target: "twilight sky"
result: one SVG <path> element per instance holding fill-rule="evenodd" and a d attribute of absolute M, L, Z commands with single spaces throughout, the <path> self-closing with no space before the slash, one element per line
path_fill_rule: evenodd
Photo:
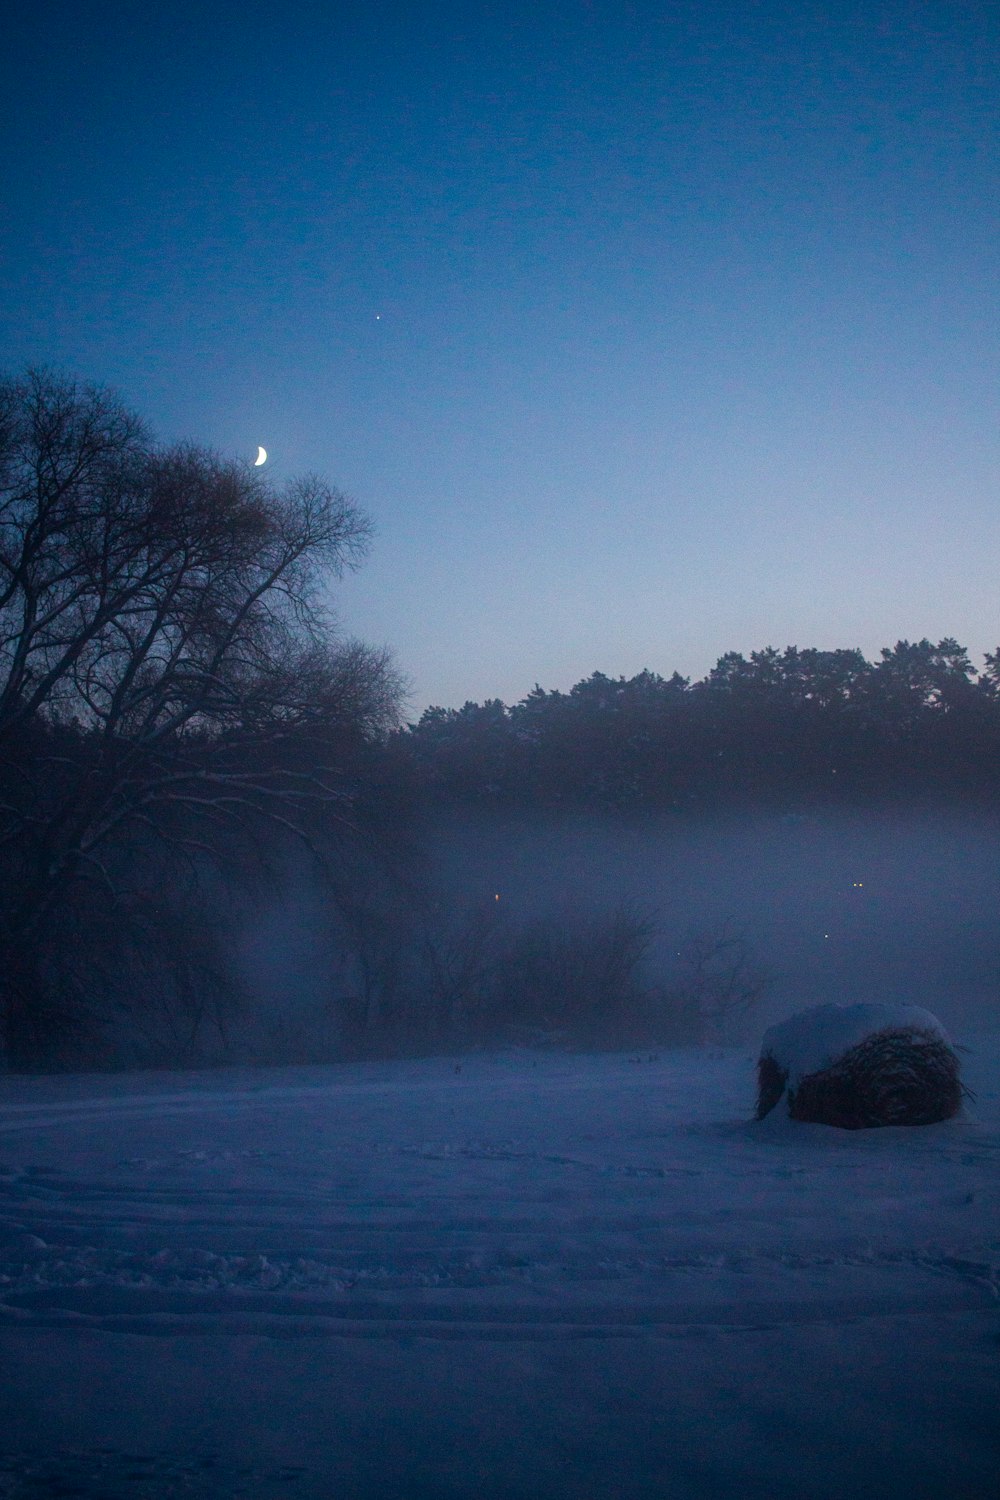
<path fill-rule="evenodd" d="M 42 362 L 118 388 L 164 438 L 190 438 L 250 459 L 265 444 L 276 476 L 316 469 L 358 500 L 378 525 L 371 561 L 338 591 L 344 630 L 393 649 L 413 685 L 410 710 L 568 685 L 593 671 L 704 674 L 724 651 L 788 645 L 877 649 L 902 637 L 955 635 L 977 658 L 1000 642 L 1000 317 L 1000 6 L 984 3 L 579 0 L 195 4 L 15 1 L 7 10 L 0 166 L 0 369 Z"/>

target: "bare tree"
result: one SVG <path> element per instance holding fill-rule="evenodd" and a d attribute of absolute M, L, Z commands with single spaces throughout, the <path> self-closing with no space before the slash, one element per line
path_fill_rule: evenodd
<path fill-rule="evenodd" d="M 657 934 L 656 913 L 625 904 L 612 911 L 579 912 L 568 906 L 524 925 L 509 946 L 502 972 L 504 1003 L 514 1021 L 545 1030 L 562 1029 L 598 1038 L 615 1039 L 630 1031 L 643 1013 L 647 997 L 642 968 Z"/>
<path fill-rule="evenodd" d="M 26 1061 L 70 1021 L 50 971 L 57 936 L 77 902 L 125 905 L 136 862 L 122 859 L 123 847 L 155 846 L 160 880 L 166 858 L 181 854 L 191 869 L 260 825 L 302 837 L 321 815 L 348 818 L 350 798 L 339 759 L 346 744 L 394 725 L 401 684 L 386 654 L 337 639 L 328 603 L 330 581 L 364 557 L 371 536 L 368 520 L 341 493 L 314 476 L 276 488 L 251 467 L 188 445 L 163 449 L 112 393 L 41 372 L 0 384 L 0 842 L 6 870 L 0 924 L 6 957 L 0 975 L 0 1017 L 9 1058 Z"/>
<path fill-rule="evenodd" d="M 693 1041 L 719 1043 L 731 1037 L 751 1014 L 776 977 L 770 970 L 757 964 L 750 942 L 726 923 L 717 933 L 691 932 L 677 952 L 678 964 L 675 980 L 661 995 L 662 1010 L 684 1038 Z"/>

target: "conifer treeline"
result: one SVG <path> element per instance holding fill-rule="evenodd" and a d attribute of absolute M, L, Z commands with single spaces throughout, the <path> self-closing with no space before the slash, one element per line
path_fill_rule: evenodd
<path fill-rule="evenodd" d="M 453 709 L 430 707 L 399 741 L 430 799 L 517 805 L 695 809 L 729 801 L 799 801 L 915 795 L 994 800 L 1000 787 L 1000 648 L 976 671 L 966 649 L 948 637 L 939 643 L 900 641 L 872 663 L 858 650 L 785 649 L 725 654 L 702 681 L 644 671 L 629 679 L 596 672 L 565 692 L 536 688 L 513 707 L 494 699 Z"/>

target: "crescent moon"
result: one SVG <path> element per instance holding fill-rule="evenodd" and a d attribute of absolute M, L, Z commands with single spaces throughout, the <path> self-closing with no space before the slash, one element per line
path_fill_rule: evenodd
<path fill-rule="evenodd" d="M 257 467 L 261 466 L 267 461 L 267 450 L 262 446 L 258 446 L 258 455 L 254 462 L 254 466 Z"/>

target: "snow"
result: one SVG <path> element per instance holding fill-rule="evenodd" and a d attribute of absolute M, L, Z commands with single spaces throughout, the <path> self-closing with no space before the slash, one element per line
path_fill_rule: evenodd
<path fill-rule="evenodd" d="M 669 1500 L 981 1497 L 995 1492 L 1000 1400 L 1000 1037 L 964 1036 L 963 1068 L 977 1099 L 967 1117 L 931 1127 L 846 1132 L 772 1116 L 753 1123 L 755 1049 L 605 1055 L 515 1051 L 384 1063 L 172 1074 L 0 1079 L 0 1495 L 183 1496 L 519 1500 Z"/>
<path fill-rule="evenodd" d="M 826 1004 L 801 1011 L 766 1031 L 761 1046 L 761 1056 L 770 1056 L 787 1075 L 789 1088 L 796 1089 L 804 1078 L 829 1067 L 871 1034 L 887 1030 L 914 1030 L 928 1032 L 951 1046 L 948 1035 L 941 1023 L 931 1012 L 920 1007 L 902 1004 L 858 1003 L 849 1005 Z"/>

